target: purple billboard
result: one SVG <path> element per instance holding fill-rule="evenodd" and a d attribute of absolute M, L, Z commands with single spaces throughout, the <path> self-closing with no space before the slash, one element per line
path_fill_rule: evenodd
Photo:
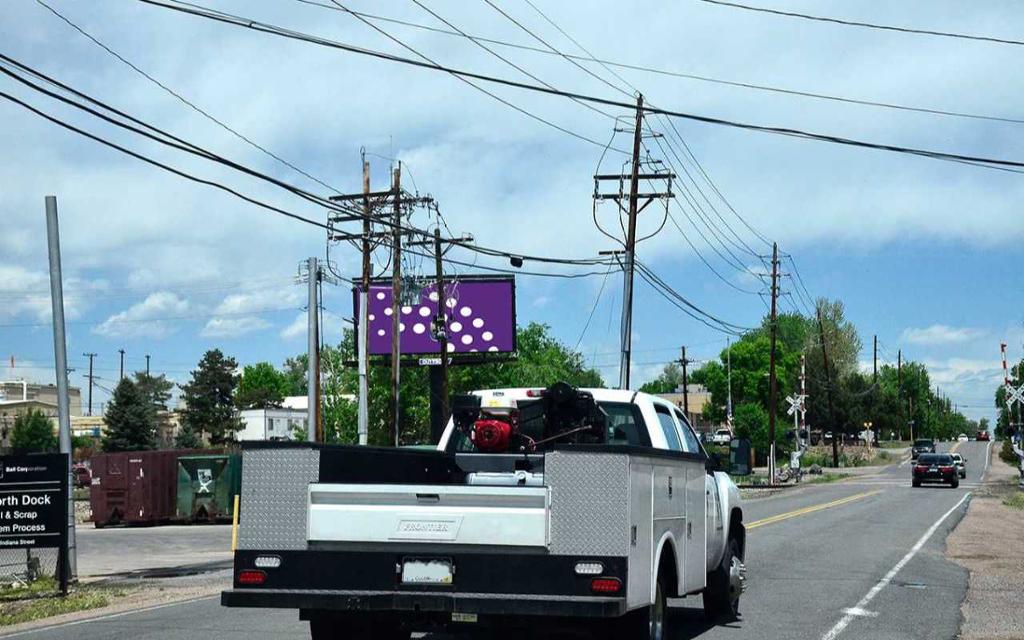
<path fill-rule="evenodd" d="M 515 293 L 514 278 L 477 277 L 459 278 L 445 284 L 445 296 L 439 297 L 435 283 L 425 282 L 416 304 L 399 307 L 400 335 L 400 352 L 405 356 L 439 355 L 439 345 L 432 329 L 440 304 L 446 304 L 448 352 L 452 354 L 479 354 L 510 353 L 516 350 Z M 377 281 L 371 284 L 368 299 L 368 334 L 370 355 L 390 355 L 393 324 L 392 287 L 390 282 Z M 359 296 L 355 294 L 355 317 L 359 319 Z"/>

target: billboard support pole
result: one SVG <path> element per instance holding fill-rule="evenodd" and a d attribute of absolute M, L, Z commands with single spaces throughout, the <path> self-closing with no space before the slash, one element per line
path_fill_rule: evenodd
<path fill-rule="evenodd" d="M 436 443 L 440 441 L 449 414 L 448 383 L 447 300 L 443 272 L 440 229 L 435 227 L 433 240 L 435 257 L 436 287 L 438 298 L 438 314 L 435 320 L 435 330 L 439 348 L 440 366 L 430 368 L 431 376 L 431 400 L 432 408 L 436 403 L 436 410 L 432 409 L 431 414 L 432 427 L 431 432 L 432 442 Z"/>
<path fill-rule="evenodd" d="M 61 587 L 63 594 L 67 593 L 68 582 L 75 579 L 77 572 L 75 524 L 71 469 L 72 443 L 70 427 L 69 390 L 64 315 L 57 201 L 55 196 L 45 196 L 45 203 L 48 247 L 55 360 L 55 375 L 58 394 L 58 431 L 60 452 L 66 454 L 65 487 L 67 503 L 67 519 L 66 544 L 62 545 L 59 558 Z"/>
<path fill-rule="evenodd" d="M 393 172 L 393 204 L 392 265 L 392 333 L 391 366 L 392 370 L 391 391 L 393 431 L 393 443 L 395 447 L 399 447 L 400 435 L 399 423 L 400 419 L 400 323 L 401 306 L 400 302 L 401 286 L 401 255 L 402 203 L 400 182 L 401 178 L 401 166 L 400 162 Z"/>

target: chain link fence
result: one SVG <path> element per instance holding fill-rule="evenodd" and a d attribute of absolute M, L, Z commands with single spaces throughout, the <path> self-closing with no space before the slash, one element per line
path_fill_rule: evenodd
<path fill-rule="evenodd" d="M 59 570 L 59 550 L 55 548 L 41 548 L 39 549 L 0 549 L 0 602 L 37 597 L 45 597 L 60 593 Z"/>

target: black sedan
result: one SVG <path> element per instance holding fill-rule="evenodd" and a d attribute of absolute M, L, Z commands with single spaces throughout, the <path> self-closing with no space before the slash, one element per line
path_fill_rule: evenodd
<path fill-rule="evenodd" d="M 954 488 L 959 487 L 959 473 L 952 456 L 944 453 L 921 453 L 913 467 L 912 485 L 917 488 L 923 483 L 939 483 L 948 484 Z"/>

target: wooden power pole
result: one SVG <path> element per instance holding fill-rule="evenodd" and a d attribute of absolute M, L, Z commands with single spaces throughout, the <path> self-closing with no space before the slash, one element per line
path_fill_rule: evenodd
<path fill-rule="evenodd" d="M 835 419 L 835 412 L 830 370 L 828 360 L 826 336 L 824 329 L 823 321 L 820 306 L 817 310 L 817 316 L 823 359 L 827 395 L 830 417 L 831 428 L 833 435 L 832 441 L 833 457 L 833 466 L 838 468 L 839 464 L 838 445 L 838 437 L 842 437 Z"/>
<path fill-rule="evenodd" d="M 690 420 L 688 392 L 688 365 L 691 361 L 687 358 L 686 351 L 686 347 L 682 345 L 680 362 L 682 369 L 683 403 L 683 410 L 687 420 Z"/>
<path fill-rule="evenodd" d="M 401 164 L 394 169 L 393 178 L 393 190 L 394 194 L 393 207 L 392 258 L 392 336 L 391 363 L 392 372 L 391 383 L 391 391 L 393 434 L 393 443 L 395 447 L 399 447 L 400 395 L 400 366 L 401 300 L 401 257 L 402 209 L 401 186 Z"/>
<path fill-rule="evenodd" d="M 768 459 L 770 484 L 776 484 L 776 446 L 775 441 L 776 433 L 777 391 L 776 357 L 777 343 L 777 309 L 778 287 L 778 250 L 777 243 L 773 243 L 771 287 L 770 332 L 769 394 L 769 461 Z"/>

